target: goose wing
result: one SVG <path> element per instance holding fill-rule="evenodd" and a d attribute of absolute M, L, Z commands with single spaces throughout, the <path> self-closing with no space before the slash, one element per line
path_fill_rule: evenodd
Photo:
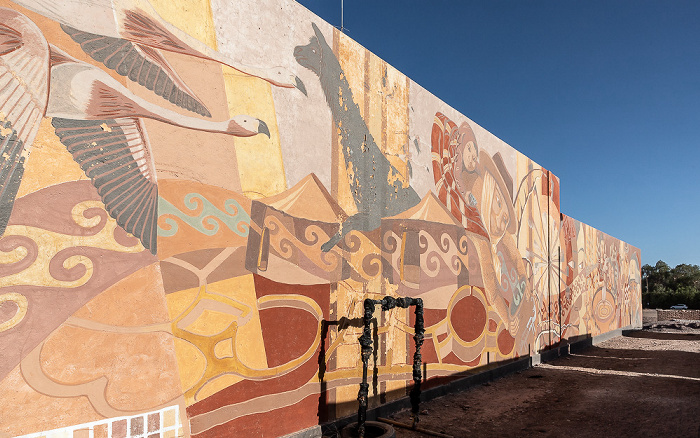
<path fill-rule="evenodd" d="M 108 212 L 122 228 L 139 239 L 145 248 L 156 254 L 157 250 L 157 232 L 158 192 L 155 169 L 144 127 L 139 118 L 126 118 L 102 120 L 77 120 L 54 117 L 52 123 L 58 137 L 95 186 Z"/>
<path fill-rule="evenodd" d="M 48 97 L 49 53 L 48 44 L 38 28 L 27 17 L 9 9 L 0 8 L 0 235 L 5 231 L 22 178 L 26 159 L 29 153 L 29 149 L 37 133 L 46 108 Z"/>
<path fill-rule="evenodd" d="M 206 107 L 187 86 L 163 56 L 155 49 L 144 45 L 140 45 L 125 39 L 104 36 L 81 31 L 66 25 L 61 25 L 62 29 L 92 58 L 102 63 L 109 68 L 152 91 L 157 95 L 180 107 L 210 118 L 211 114 Z"/>

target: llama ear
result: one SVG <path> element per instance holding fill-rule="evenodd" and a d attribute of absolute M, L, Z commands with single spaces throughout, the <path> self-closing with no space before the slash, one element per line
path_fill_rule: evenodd
<path fill-rule="evenodd" d="M 324 41 L 325 43 L 325 38 L 316 24 L 312 22 L 311 24 L 312 24 L 313 29 L 316 36 L 319 41 Z"/>

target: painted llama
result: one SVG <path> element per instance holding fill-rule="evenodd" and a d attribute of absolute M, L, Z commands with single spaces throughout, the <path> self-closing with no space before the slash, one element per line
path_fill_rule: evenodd
<path fill-rule="evenodd" d="M 294 53 L 297 62 L 315 73 L 319 78 L 324 94 L 341 137 L 340 142 L 345 160 L 350 187 L 359 213 L 347 218 L 341 228 L 331 239 L 322 246 L 322 251 L 329 251 L 348 233 L 353 230 L 369 231 L 380 227 L 382 217 L 393 216 L 414 206 L 420 202 L 420 198 L 413 188 L 402 184 L 399 171 L 388 161 L 375 142 L 360 112 L 341 66 L 331 48 L 316 25 L 312 24 L 315 34 L 307 45 L 296 47 Z"/>

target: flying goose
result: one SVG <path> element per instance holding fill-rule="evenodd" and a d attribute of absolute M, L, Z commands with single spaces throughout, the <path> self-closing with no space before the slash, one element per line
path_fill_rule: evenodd
<path fill-rule="evenodd" d="M 238 63 L 164 20 L 148 0 L 57 0 L 12 0 L 17 4 L 60 23 L 63 30 L 90 56 L 121 75 L 144 86 L 158 95 L 181 107 L 207 117 L 212 116 L 206 107 L 187 86 L 161 54 L 161 50 L 184 54 L 220 63 L 246 74 L 260 78 L 278 87 L 297 88 L 306 95 L 306 89 L 298 77 L 281 67 L 259 68 Z"/>
<path fill-rule="evenodd" d="M 270 135 L 267 125 L 257 118 L 241 115 L 219 122 L 187 117 L 149 102 L 135 95 L 103 70 L 73 58 L 48 42 L 35 24 L 23 14 L 10 9 L 0 8 L 0 236 L 5 231 L 24 170 L 24 164 L 43 117 L 51 117 L 56 134 L 95 186 L 109 214 L 128 232 L 139 238 L 144 246 L 155 255 L 158 195 L 155 167 L 142 118 L 147 118 L 190 129 L 244 137 L 260 134 Z"/>

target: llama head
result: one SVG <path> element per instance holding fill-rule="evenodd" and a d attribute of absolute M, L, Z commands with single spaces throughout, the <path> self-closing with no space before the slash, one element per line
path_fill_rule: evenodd
<path fill-rule="evenodd" d="M 307 45 L 295 47 L 294 55 L 298 63 L 304 67 L 309 69 L 318 75 L 320 75 L 323 61 L 324 50 L 331 50 L 318 27 L 313 22 L 312 25 L 315 35 L 311 37 L 310 41 Z"/>

